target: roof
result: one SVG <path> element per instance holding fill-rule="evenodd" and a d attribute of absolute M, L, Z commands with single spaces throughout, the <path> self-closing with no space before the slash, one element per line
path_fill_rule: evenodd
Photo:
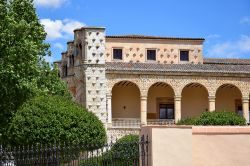
<path fill-rule="evenodd" d="M 61 63 L 63 61 L 61 60 L 57 60 L 52 63 Z"/>
<path fill-rule="evenodd" d="M 137 35 L 116 35 L 114 36 L 106 36 L 106 38 L 112 38 L 127 39 L 160 39 L 175 40 L 192 40 L 196 41 L 195 40 L 203 41 L 206 39 L 202 38 L 187 38 L 173 37 L 169 37 L 157 36 L 153 36 Z"/>
<path fill-rule="evenodd" d="M 71 40 L 67 42 L 67 44 L 72 43 L 74 43 L 74 40 Z"/>
<path fill-rule="evenodd" d="M 106 70 L 109 71 L 133 71 L 144 72 L 142 71 L 149 72 L 158 72 L 185 73 L 220 73 L 231 74 L 250 74 L 250 65 L 233 65 L 213 64 L 167 64 L 147 63 L 135 63 L 115 62 L 106 62 Z"/>
<path fill-rule="evenodd" d="M 83 26 L 83 27 L 75 29 L 74 28 L 74 32 L 77 31 L 79 31 L 85 29 L 105 29 L 105 27 L 91 26 Z"/>
<path fill-rule="evenodd" d="M 250 65 L 250 59 L 227 59 L 211 58 L 205 58 L 204 60 L 204 64 L 223 64 L 238 65 Z"/>

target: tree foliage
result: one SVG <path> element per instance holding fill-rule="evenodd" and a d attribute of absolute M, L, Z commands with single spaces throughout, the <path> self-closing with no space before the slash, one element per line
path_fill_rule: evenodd
<path fill-rule="evenodd" d="M 46 35 L 44 28 L 40 23 L 34 7 L 32 0 L 0 0 L 0 80 L 1 84 L 0 89 L 0 134 L 5 131 L 5 128 L 8 124 L 10 118 L 13 114 L 24 102 L 38 94 L 50 93 L 51 94 L 68 95 L 66 89 L 66 85 L 62 83 L 59 79 L 55 77 L 56 70 L 52 70 L 50 66 L 44 60 L 45 55 L 50 55 L 49 44 L 44 43 Z"/>
<path fill-rule="evenodd" d="M 20 107 L 11 121 L 5 140 L 13 145 L 14 144 L 22 145 L 35 144 L 39 143 L 40 144 L 60 143 L 81 144 L 92 145 L 98 147 L 103 145 L 106 141 L 106 132 L 104 127 L 101 121 L 92 113 L 85 110 L 80 106 L 64 97 L 58 96 L 41 96 L 33 99 L 26 103 L 21 107 Z"/>

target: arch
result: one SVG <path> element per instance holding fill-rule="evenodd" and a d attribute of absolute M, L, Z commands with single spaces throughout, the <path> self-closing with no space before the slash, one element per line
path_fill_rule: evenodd
<path fill-rule="evenodd" d="M 174 90 L 172 86 L 164 82 L 156 82 L 152 84 L 151 85 L 148 89 L 147 96 L 148 96 L 147 101 L 147 116 L 148 114 L 147 118 L 150 119 L 174 119 L 174 98 L 175 94 Z"/>
<path fill-rule="evenodd" d="M 113 91 L 114 86 L 121 82 L 125 81 L 130 82 L 136 85 L 138 88 L 140 92 L 140 96 L 142 92 L 141 91 L 141 87 L 139 83 L 134 80 L 124 79 L 112 80 L 108 79 L 107 86 L 108 86 L 107 89 L 106 93 L 108 94 L 112 94 L 112 89 Z"/>
<path fill-rule="evenodd" d="M 140 118 L 140 90 L 137 84 L 134 83 L 130 81 L 123 80 L 123 81 L 116 82 L 112 88 L 112 118 Z"/>
<path fill-rule="evenodd" d="M 208 111 L 208 98 L 209 94 L 207 88 L 203 85 L 199 83 L 193 82 L 194 83 L 190 83 L 184 86 L 181 93 L 182 99 L 182 105 L 181 103 L 182 111 L 182 118 L 195 117 L 200 116 L 203 112 Z"/>
<path fill-rule="evenodd" d="M 216 110 L 218 111 L 225 110 L 234 112 L 238 112 L 238 110 L 241 115 L 242 111 L 242 93 L 240 89 L 240 88 L 233 84 L 229 83 L 227 83 L 220 85 L 216 90 Z"/>

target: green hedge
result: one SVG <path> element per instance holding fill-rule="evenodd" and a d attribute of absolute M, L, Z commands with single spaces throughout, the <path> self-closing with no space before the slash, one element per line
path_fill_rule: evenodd
<path fill-rule="evenodd" d="M 139 137 L 138 135 L 134 135 L 130 134 L 131 135 L 127 135 L 118 140 L 111 149 L 111 153 L 115 156 L 125 160 L 132 158 L 134 158 L 134 156 L 139 156 L 139 146 L 138 141 L 139 143 Z"/>
<path fill-rule="evenodd" d="M 225 111 L 220 111 L 218 112 L 214 111 L 216 112 L 205 112 L 199 117 L 195 123 L 195 125 L 205 125 L 203 126 L 210 125 L 222 125 L 220 126 L 227 125 L 246 125 L 246 120 L 242 117 L 241 117 L 237 114 L 233 112 Z"/>
<path fill-rule="evenodd" d="M 106 141 L 106 132 L 104 127 L 101 121 L 92 113 L 85 110 L 77 104 L 63 97 L 57 96 L 41 96 L 33 99 L 24 104 L 16 113 L 11 121 L 10 126 L 8 130 L 6 138 L 9 143 L 13 145 L 44 144 L 62 143 L 79 144 L 95 145 L 98 147 L 102 146 Z"/>
<path fill-rule="evenodd" d="M 214 126 L 222 125 L 220 126 L 227 125 L 246 125 L 246 121 L 244 118 L 233 112 L 225 111 L 216 111 L 212 112 L 204 112 L 200 117 L 196 118 L 189 118 L 181 120 L 178 123 L 177 121 L 177 125 L 204 125 L 202 126 L 211 125 L 216 125 Z"/>
<path fill-rule="evenodd" d="M 196 122 L 198 118 L 185 118 L 187 119 L 182 119 L 177 122 L 176 124 L 179 125 L 194 125 Z"/>
<path fill-rule="evenodd" d="M 107 165 L 112 165 L 127 166 L 134 165 L 136 161 L 137 163 L 139 160 L 139 136 L 137 135 L 132 135 L 132 134 L 123 137 L 116 142 L 109 151 L 108 151 L 97 157 L 93 157 L 86 160 L 83 160 L 80 165 L 83 166 L 88 166 Z"/>

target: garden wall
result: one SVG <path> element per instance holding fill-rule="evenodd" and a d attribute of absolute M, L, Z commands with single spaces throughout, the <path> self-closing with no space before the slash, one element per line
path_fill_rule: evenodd
<path fill-rule="evenodd" d="M 166 126 L 146 126 L 141 129 L 141 135 L 148 135 L 150 143 L 149 146 L 149 155 L 148 160 L 149 166 L 179 166 L 183 165 L 187 166 L 191 165 L 196 166 L 234 166 L 238 165 L 245 166 L 249 166 L 250 160 L 249 153 L 250 155 L 250 127 L 246 126 L 241 127 L 237 126 L 216 126 L 218 127 L 212 126 Z"/>

